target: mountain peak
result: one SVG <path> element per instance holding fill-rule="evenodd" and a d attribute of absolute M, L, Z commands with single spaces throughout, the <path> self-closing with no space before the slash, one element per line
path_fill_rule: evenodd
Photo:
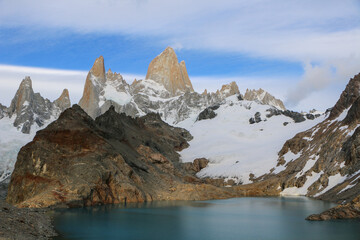
<path fill-rule="evenodd" d="M 183 61 L 179 64 L 175 51 L 171 47 L 167 47 L 162 53 L 152 60 L 150 64 L 147 72 L 146 79 L 150 79 L 164 86 L 172 95 L 172 96 L 176 96 L 185 92 L 192 92 L 194 91 L 186 69 L 185 62 Z"/>
<path fill-rule="evenodd" d="M 61 110 L 62 111 L 63 111 L 68 108 L 71 107 L 71 101 L 70 103 L 69 93 L 68 89 L 64 89 L 62 93 L 59 98 L 54 101 L 54 104 L 60 108 Z"/>
<path fill-rule="evenodd" d="M 256 100 L 262 103 L 263 104 L 265 104 L 273 106 L 281 110 L 286 110 L 286 109 L 282 101 L 281 100 L 276 98 L 266 91 L 261 88 L 257 89 L 259 90 L 252 89 L 254 90 L 247 89 L 245 93 L 244 98 L 246 100 L 252 101 Z"/>
<path fill-rule="evenodd" d="M 98 78 L 105 79 L 105 73 L 104 60 L 103 56 L 101 56 L 97 58 L 94 63 L 93 66 L 90 71 L 92 74 L 94 76 Z"/>
<path fill-rule="evenodd" d="M 96 59 L 92 67 L 87 76 L 82 97 L 79 102 L 79 104 L 91 117 L 95 118 L 98 114 L 99 93 L 98 84 L 104 84 L 106 80 L 105 73 L 104 59 L 102 55 L 100 57 Z"/>
<path fill-rule="evenodd" d="M 19 115 L 23 109 L 24 106 L 30 103 L 32 98 L 34 94 L 32 87 L 32 81 L 30 77 L 26 76 L 22 81 L 20 84 L 15 96 L 12 100 L 9 110 L 10 117 L 14 114 L 15 114 Z"/>
<path fill-rule="evenodd" d="M 339 99 L 334 106 L 331 111 L 329 117 L 330 120 L 334 119 L 340 115 L 343 111 L 351 106 L 360 95 L 360 73 L 351 78 L 345 89 L 342 93 Z"/>

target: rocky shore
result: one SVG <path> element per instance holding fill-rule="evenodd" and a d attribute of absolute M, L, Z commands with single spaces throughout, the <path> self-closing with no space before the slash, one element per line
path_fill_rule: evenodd
<path fill-rule="evenodd" d="M 47 210 L 45 209 L 17 208 L 5 202 L 8 183 L 0 183 L 0 240 L 42 240 L 49 239 L 52 237 L 57 235 L 52 225 L 51 217 L 47 214 Z"/>

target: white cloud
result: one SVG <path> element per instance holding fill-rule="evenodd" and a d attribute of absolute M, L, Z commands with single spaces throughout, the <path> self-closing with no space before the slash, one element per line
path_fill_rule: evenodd
<path fill-rule="evenodd" d="M 27 76 L 31 76 L 34 92 L 39 92 L 42 96 L 51 100 L 52 101 L 58 98 L 65 87 L 69 90 L 70 97 L 72 104 L 78 103 L 82 95 L 87 73 L 86 71 L 77 71 L 53 69 L 16 66 L 7 65 L 0 65 L 0 103 L 9 107 L 12 98 L 13 98 L 22 80 Z M 135 78 L 139 79 L 143 78 L 143 76 L 135 74 L 121 74 L 130 84 Z"/>
<path fill-rule="evenodd" d="M 317 92 L 323 91 L 337 83 L 347 81 L 352 76 L 360 71 L 360 2 L 356 0 L 319 0 L 274 1 L 270 0 L 229 0 L 217 1 L 199 0 L 195 1 L 189 0 L 174 1 L 162 0 L 125 0 L 121 1 L 109 0 L 90 0 L 86 1 L 64 0 L 55 2 L 44 0 L 35 0 L 31 1 L 23 0 L 1 0 L 0 5 L 0 27 L 23 27 L 27 29 L 50 29 L 52 34 L 66 30 L 81 33 L 120 34 L 128 36 L 147 36 L 156 37 L 161 44 L 173 46 L 177 49 L 202 49 L 206 50 L 246 54 L 255 57 L 300 62 L 304 64 L 304 76 L 297 81 L 296 88 L 288 87 L 287 102 L 294 106 L 312 96 Z M 36 37 L 42 31 L 37 31 Z M 43 34 L 50 34 L 47 30 Z"/>

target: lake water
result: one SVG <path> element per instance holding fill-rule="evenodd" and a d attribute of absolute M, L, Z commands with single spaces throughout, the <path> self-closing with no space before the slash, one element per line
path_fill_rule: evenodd
<path fill-rule="evenodd" d="M 278 240 L 285 239 L 299 239 L 303 240 L 314 239 L 338 240 L 355 239 L 360 239 L 360 220 L 348 220 L 317 222 L 306 221 L 305 217 L 313 213 L 318 213 L 335 205 L 334 204 L 302 197 L 275 197 L 273 198 L 240 198 L 223 200 L 199 201 L 154 202 L 154 203 L 120 206 L 116 205 L 86 208 L 60 210 L 55 213 L 55 228 L 62 235 L 54 239 L 116 239 L 137 240 L 141 239 L 168 240 L 195 240 L 270 239 Z"/>

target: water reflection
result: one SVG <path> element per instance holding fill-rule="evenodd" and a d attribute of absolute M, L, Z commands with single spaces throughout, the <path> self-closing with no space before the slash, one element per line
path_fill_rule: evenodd
<path fill-rule="evenodd" d="M 334 205 L 330 203 L 301 197 L 293 198 L 286 197 L 268 198 L 244 198 L 208 201 L 177 201 L 119 205 L 112 205 L 75 209 L 60 210 L 56 212 L 55 227 L 63 236 L 54 239 L 173 239 L 177 240 L 184 239 L 208 240 L 217 239 L 327 239 L 358 239 L 360 221 L 310 222 L 303 220 L 310 214 L 320 212 Z"/>

